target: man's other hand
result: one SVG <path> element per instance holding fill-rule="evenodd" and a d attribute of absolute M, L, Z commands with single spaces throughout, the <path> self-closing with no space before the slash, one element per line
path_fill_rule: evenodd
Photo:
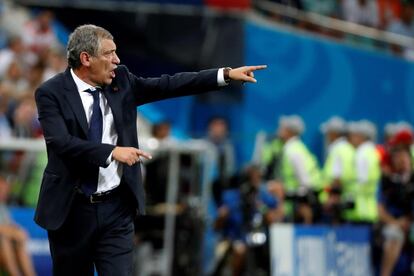
<path fill-rule="evenodd" d="M 134 165 L 136 163 L 141 161 L 140 157 L 144 157 L 146 159 L 151 159 L 152 157 L 150 154 L 143 151 L 139 149 L 132 147 L 115 147 L 112 153 L 112 158 L 122 163 L 128 164 L 130 166 Z"/>
<path fill-rule="evenodd" d="M 245 82 L 250 82 L 255 83 L 258 81 L 254 78 L 254 74 L 253 72 L 257 70 L 261 70 L 267 68 L 267 65 L 260 65 L 256 66 L 245 66 L 229 70 L 229 78 L 232 80 L 240 81 Z"/>

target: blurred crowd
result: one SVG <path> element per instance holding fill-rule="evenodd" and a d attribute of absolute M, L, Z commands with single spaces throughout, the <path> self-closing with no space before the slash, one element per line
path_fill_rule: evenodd
<path fill-rule="evenodd" d="M 285 5 L 309 12 L 317 13 L 323 15 L 348 21 L 359 24 L 384 30 L 394 29 L 396 25 L 400 25 L 400 27 L 405 29 L 407 35 L 412 36 L 413 34 L 412 24 L 413 2 L 412 0 L 270 0 L 273 2 Z"/>
<path fill-rule="evenodd" d="M 15 138 L 42 138 L 42 132 L 38 120 L 34 97 L 34 91 L 41 83 L 57 73 L 64 71 L 67 65 L 64 46 L 60 43 L 53 28 L 53 13 L 46 10 L 37 12 L 32 14 L 4 2 L 0 9 L 0 33 L 4 39 L 0 39 L 4 43 L 0 44 L 0 140 L 11 140 Z M 42 165 L 46 160 L 46 153 L 42 154 L 18 152 L 2 152 L 0 160 L 0 173 L 10 178 L 10 174 L 16 177 L 15 182 L 25 183 L 24 187 L 19 185 L 11 190 L 16 202 L 35 207 L 39 187 L 37 183 L 41 178 Z M 10 24 L 11 18 L 15 18 L 14 24 Z"/>
<path fill-rule="evenodd" d="M 41 138 L 42 132 L 37 117 L 37 112 L 34 99 L 34 92 L 40 83 L 66 68 L 66 59 L 63 46 L 60 44 L 52 27 L 53 14 L 49 11 L 41 11 L 33 15 L 18 9 L 13 9 L 6 5 L 1 5 L 0 14 L 0 141 L 11 141 L 15 138 Z M 0 152 L 0 273 L 10 275 L 35 275 L 32 261 L 28 254 L 27 247 L 27 233 L 11 219 L 7 206 L 11 203 L 34 207 L 36 203 L 40 185 L 42 172 L 47 158 L 46 153 L 4 151 Z M 15 15 L 12 25 L 9 19 Z"/>
<path fill-rule="evenodd" d="M 334 117 L 321 125 L 320 130 L 324 137 L 326 152 L 321 167 L 314 154 L 300 138 L 305 130 L 304 121 L 298 115 L 280 116 L 277 132 L 259 146 L 261 154 L 260 160 L 251 164 L 242 172 L 233 174 L 224 166 L 219 168 L 220 172 L 213 186 L 213 192 L 218 211 L 214 228 L 222 234 L 223 241 L 230 242 L 229 250 L 233 257 L 233 275 L 240 275 L 245 265 L 249 250 L 257 249 L 266 239 L 260 239 L 258 233 L 265 235 L 270 224 L 284 222 L 309 225 L 314 224 L 325 224 L 334 226 L 346 224 L 359 225 L 367 225 L 373 229 L 373 251 L 377 268 L 381 275 L 410 275 L 412 258 L 414 201 L 414 166 L 413 127 L 407 122 L 388 123 L 384 129 L 384 144 L 374 144 L 378 137 L 375 125 L 367 120 L 347 122 L 338 117 Z M 218 154 L 218 164 L 226 164 L 225 160 L 233 159 L 232 150 L 223 150 L 232 146 L 226 132 L 225 121 L 221 119 L 210 124 L 208 139 L 216 146 Z M 268 267 L 264 258 L 258 257 L 264 268 Z M 400 260 L 402 255 L 406 263 Z"/>
<path fill-rule="evenodd" d="M 414 0 L 269 0 L 272 2 L 278 3 L 304 11 L 318 14 L 382 30 L 409 37 L 414 38 Z M 414 59 L 414 47 L 410 47 L 398 45 L 392 43 L 389 45 L 368 39 L 347 34 L 342 34 L 336 30 L 330 30 L 322 26 L 317 26 L 298 20 L 293 20 L 287 17 L 277 15 L 275 19 L 292 22 L 298 26 L 311 31 L 337 38 L 344 39 L 349 41 L 367 46 L 378 48 L 385 48 L 410 60 Z"/>
<path fill-rule="evenodd" d="M 0 50 L 0 138 L 16 137 L 33 138 L 38 137 L 41 133 L 40 126 L 37 120 L 37 114 L 34 101 L 34 92 L 41 82 L 46 80 L 55 74 L 62 71 L 66 68 L 66 59 L 63 46 L 59 44 L 58 40 L 52 28 L 52 24 L 53 14 L 48 11 L 43 11 L 32 17 L 28 17 L 27 21 L 22 23 L 22 27 L 18 28 L 15 25 L 13 29 L 2 28 L 7 35 L 6 42 Z"/>

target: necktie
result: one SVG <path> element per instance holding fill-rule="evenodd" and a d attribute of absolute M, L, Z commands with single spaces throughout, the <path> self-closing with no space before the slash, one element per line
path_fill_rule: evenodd
<path fill-rule="evenodd" d="M 100 89 L 98 88 L 93 90 L 89 89 L 84 92 L 86 92 L 90 93 L 93 97 L 93 101 L 92 114 L 88 131 L 88 140 L 93 142 L 100 143 L 101 143 L 102 138 L 103 122 L 102 113 L 100 107 Z"/>
<path fill-rule="evenodd" d="M 103 123 L 102 113 L 100 107 L 100 93 L 101 91 L 100 88 L 88 89 L 84 91 L 90 93 L 93 97 L 92 115 L 91 115 L 89 127 L 88 132 L 88 140 L 97 143 L 101 143 L 102 139 Z M 93 169 L 85 180 L 82 186 L 82 191 L 88 196 L 96 192 L 98 183 L 99 167 Z"/>

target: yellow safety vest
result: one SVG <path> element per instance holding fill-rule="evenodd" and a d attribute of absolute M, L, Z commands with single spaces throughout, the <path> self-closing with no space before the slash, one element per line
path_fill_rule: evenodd
<path fill-rule="evenodd" d="M 302 141 L 298 139 L 293 140 L 295 141 L 291 141 L 289 145 L 285 145 L 283 153 L 281 170 L 283 183 L 285 188 L 289 191 L 295 191 L 299 188 L 300 184 L 293 165 L 289 159 L 289 156 L 294 155 L 298 155 L 302 157 L 304 162 L 304 166 L 306 173 L 308 173 L 310 180 L 311 188 L 319 188 L 321 181 L 321 176 L 319 167 L 317 161 L 315 157 L 308 149 Z"/>
<path fill-rule="evenodd" d="M 377 191 L 379 182 L 381 175 L 380 163 L 380 159 L 375 147 L 374 146 L 370 147 L 365 147 L 359 150 L 363 151 L 357 154 L 363 155 L 367 159 L 368 163 L 368 178 L 364 183 L 360 183 L 356 180 L 350 191 L 353 196 L 355 203 L 355 208 L 346 212 L 346 219 L 353 221 L 372 222 L 376 222 L 378 218 L 377 195 Z"/>

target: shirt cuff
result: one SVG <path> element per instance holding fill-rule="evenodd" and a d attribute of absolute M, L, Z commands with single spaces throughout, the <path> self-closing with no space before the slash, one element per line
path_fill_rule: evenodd
<path fill-rule="evenodd" d="M 106 161 L 106 164 L 109 165 L 112 161 L 112 156 L 113 152 L 112 151 Z"/>
<path fill-rule="evenodd" d="M 224 68 L 220 68 L 218 71 L 217 76 L 217 80 L 218 86 L 223 87 L 221 86 L 226 86 L 229 84 L 225 81 L 224 76 Z"/>

